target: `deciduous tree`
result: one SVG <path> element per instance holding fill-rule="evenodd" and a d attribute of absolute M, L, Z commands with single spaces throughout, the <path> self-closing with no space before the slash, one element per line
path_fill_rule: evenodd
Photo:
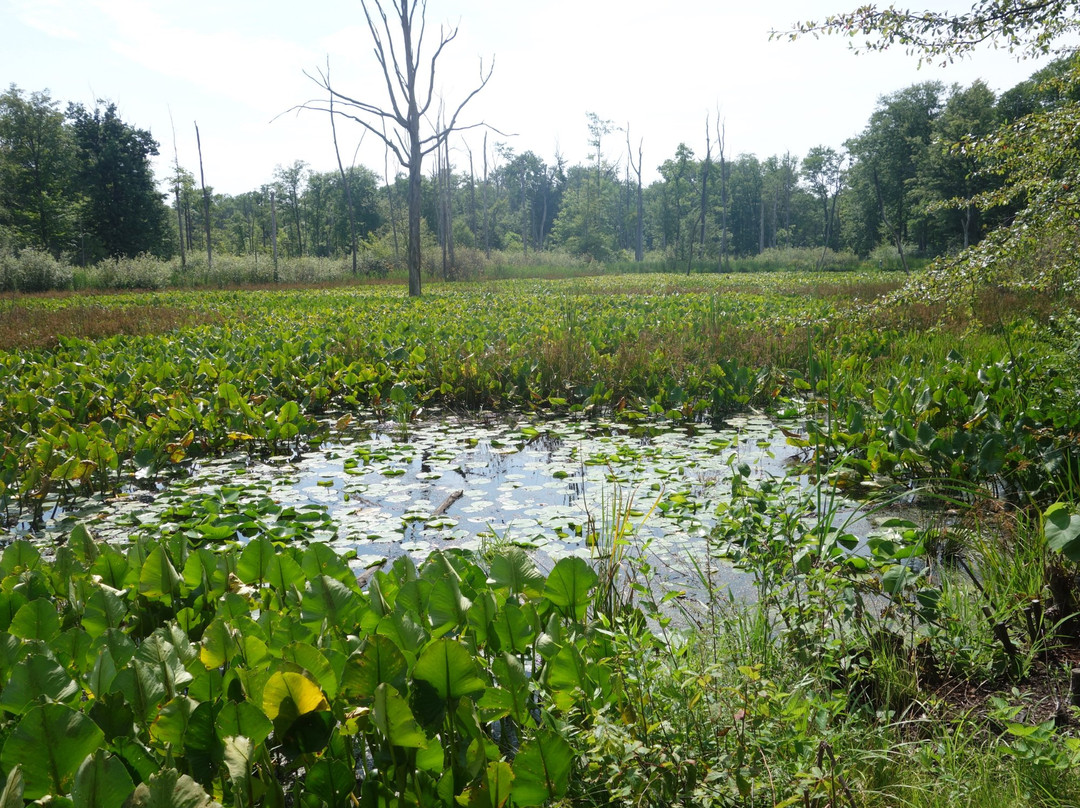
<path fill-rule="evenodd" d="M 457 27 L 442 29 L 428 58 L 425 49 L 427 0 L 392 0 L 385 9 L 382 0 L 361 0 L 376 59 L 382 71 L 386 93 L 382 102 L 356 98 L 341 92 L 331 83 L 328 71 L 312 77 L 335 101 L 333 110 L 324 99 L 312 100 L 300 106 L 344 116 L 355 121 L 384 142 L 408 173 L 408 235 L 407 258 L 410 297 L 421 294 L 421 193 L 423 158 L 441 147 L 453 132 L 485 124 L 463 125 L 458 121 L 463 109 L 490 80 L 493 64 L 486 70 L 481 62 L 478 83 L 448 115 L 433 119 L 429 114 L 435 95 L 435 83 L 439 58 L 458 33 Z M 389 133 L 383 127 L 384 122 L 392 125 Z"/>

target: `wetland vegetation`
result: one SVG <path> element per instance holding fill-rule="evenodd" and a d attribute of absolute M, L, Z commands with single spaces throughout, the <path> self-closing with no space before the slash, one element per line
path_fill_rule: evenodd
<path fill-rule="evenodd" d="M 61 795 L 72 804 L 244 805 L 461 804 L 926 805 L 1074 805 L 1080 745 L 1068 674 L 1077 663 L 1077 364 L 1073 298 L 988 290 L 971 305 L 937 306 L 899 294 L 895 275 L 866 272 L 682 276 L 646 274 L 431 285 L 421 302 L 391 286 L 26 297 L 4 303 L 0 501 L 6 521 L 0 592 L 5 800 Z"/>

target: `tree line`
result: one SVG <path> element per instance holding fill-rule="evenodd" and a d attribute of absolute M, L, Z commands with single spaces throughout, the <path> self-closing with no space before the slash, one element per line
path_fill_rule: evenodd
<path fill-rule="evenodd" d="M 951 201 L 990 193 L 1003 178 L 980 170 L 971 143 L 1028 114 L 1078 100 L 1068 84 L 1054 81 L 1068 74 L 1070 59 L 1060 59 L 999 96 L 980 80 L 967 87 L 925 81 L 881 97 L 862 132 L 840 146 L 819 145 L 801 157 L 788 153 L 762 159 L 749 152 L 730 153 L 727 122 L 706 114 L 698 140 L 687 140 L 658 162 L 659 178 L 645 186 L 640 182 L 649 144 L 633 140 L 632 130 L 589 112 L 585 122 L 590 149 L 588 161 L 570 166 L 557 152 L 550 160 L 474 132 L 461 133 L 430 160 L 421 181 L 422 227 L 429 267 L 453 277 L 460 249 L 534 251 L 557 249 L 600 261 L 662 259 L 673 267 L 716 266 L 772 248 L 797 247 L 849 251 L 865 258 L 883 244 L 904 262 L 913 256 L 932 257 L 973 245 L 1014 213 L 1007 204 L 989 211 Z M 0 247 L 37 249 L 79 264 L 146 253 L 164 258 L 202 251 L 209 233 L 212 251 L 237 255 L 344 257 L 358 248 L 378 251 L 389 262 L 405 260 L 408 178 L 357 166 L 320 173 L 301 161 L 277 166 L 265 185 L 235 196 L 201 189 L 193 173 L 176 162 L 165 193 L 157 186 L 150 162 L 160 147 L 150 133 L 123 121 L 113 103 L 62 106 L 46 91 L 26 93 L 13 85 L 0 98 Z"/>

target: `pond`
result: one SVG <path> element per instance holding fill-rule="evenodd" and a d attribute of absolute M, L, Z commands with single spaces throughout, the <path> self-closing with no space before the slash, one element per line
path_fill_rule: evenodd
<path fill-rule="evenodd" d="M 510 542 L 527 548 L 544 568 L 568 554 L 589 558 L 606 545 L 617 528 L 632 539 L 627 546 L 631 556 L 646 546 L 649 561 L 667 586 L 694 586 L 698 576 L 693 560 L 708 560 L 715 582 L 747 595 L 749 581 L 729 565 L 712 561 L 708 540 L 718 504 L 729 495 L 735 467 L 749 467 L 752 480 L 789 476 L 795 454 L 778 425 L 760 414 L 733 417 L 717 427 L 660 421 L 643 423 L 511 415 L 458 417 L 449 414 L 403 425 L 372 420 L 353 425 L 319 447 L 294 456 L 252 460 L 245 455 L 203 461 L 156 494 L 139 493 L 97 502 L 53 520 L 39 538 L 68 531 L 75 521 L 86 521 L 102 539 L 121 541 L 137 530 L 164 534 L 181 529 L 197 541 L 249 540 L 255 524 L 284 524 L 289 513 L 307 527 L 302 537 L 323 540 L 339 551 L 355 554 L 352 564 L 359 571 L 407 552 L 418 559 L 435 549 L 458 548 L 480 550 L 496 542 Z M 271 535 L 285 540 L 296 533 L 276 528 Z M 200 511 L 185 504 L 201 500 Z"/>

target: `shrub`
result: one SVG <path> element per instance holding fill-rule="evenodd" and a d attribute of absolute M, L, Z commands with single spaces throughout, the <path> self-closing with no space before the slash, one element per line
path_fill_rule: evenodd
<path fill-rule="evenodd" d="M 151 255 L 145 253 L 133 258 L 117 258 L 107 259 L 85 269 L 81 274 L 81 283 L 90 288 L 99 289 L 162 289 L 169 285 L 171 278 L 170 265 Z"/>
<path fill-rule="evenodd" d="M 0 287 L 3 291 L 40 292 L 69 288 L 72 284 L 73 272 L 69 264 L 62 263 L 46 252 L 30 249 L 25 249 L 17 253 L 6 250 L 0 253 Z"/>

